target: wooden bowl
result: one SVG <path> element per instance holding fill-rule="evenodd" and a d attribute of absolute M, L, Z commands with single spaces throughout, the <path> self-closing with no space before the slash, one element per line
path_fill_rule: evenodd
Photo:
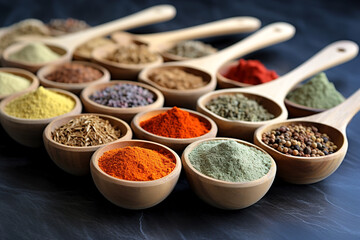
<path fill-rule="evenodd" d="M 215 137 L 217 133 L 217 126 L 213 120 L 206 116 L 198 112 L 186 109 L 182 109 L 196 116 L 197 117 L 210 123 L 210 128 L 209 132 L 205 134 L 198 137 L 190 138 L 172 138 L 160 136 L 149 132 L 143 129 L 140 125 L 141 122 L 153 117 L 157 115 L 165 112 L 172 108 L 159 108 L 161 109 L 156 109 L 138 113 L 133 119 L 131 123 L 131 128 L 133 129 L 134 133 L 137 138 L 156 142 L 165 145 L 169 147 L 177 152 L 182 152 L 187 146 L 193 142 L 204 139 L 211 138 Z"/>
<path fill-rule="evenodd" d="M 10 96 L 14 94 L 26 92 L 34 90 L 39 86 L 39 81 L 36 77 L 35 75 L 28 71 L 22 69 L 14 68 L 0 68 L 0 72 L 3 72 L 13 74 L 17 76 L 22 77 L 30 81 L 30 84 L 28 88 L 22 91 L 7 95 L 0 95 L 0 101 L 5 98 Z"/>
<path fill-rule="evenodd" d="M 109 70 L 111 74 L 111 79 L 128 79 L 135 80 L 140 72 L 142 70 L 146 67 L 158 66 L 163 63 L 163 59 L 159 53 L 156 61 L 144 64 L 129 64 L 119 63 L 112 61 L 106 59 L 107 56 L 118 48 L 118 44 L 109 44 L 95 49 L 92 53 L 92 59 L 97 63 L 103 66 Z"/>
<path fill-rule="evenodd" d="M 95 184 L 104 197 L 114 204 L 121 207 L 129 209 L 143 209 L 151 207 L 163 201 L 171 192 L 177 183 L 181 170 L 181 161 L 178 155 L 174 151 L 167 147 L 160 144 L 141 140 L 132 140 L 128 141 L 121 141 L 109 144 L 97 150 L 93 155 L 91 159 L 91 173 Z M 98 165 L 98 159 L 107 151 L 118 148 L 126 147 L 127 146 L 134 146 L 157 150 L 162 149 L 172 154 L 176 159 L 176 166 L 172 172 L 162 178 L 150 181 L 132 181 L 119 179 L 106 174 Z"/>
<path fill-rule="evenodd" d="M 193 190 L 202 200 L 215 207 L 223 209 L 240 209 L 245 208 L 254 204 L 262 198 L 267 192 L 271 186 L 274 180 L 276 172 L 276 166 L 275 162 L 271 157 L 271 166 L 267 174 L 259 179 L 248 182 L 229 182 L 213 178 L 201 173 L 193 167 L 188 157 L 195 147 L 204 142 L 218 140 L 228 140 L 232 138 L 212 138 L 208 139 L 200 140 L 189 145 L 184 151 L 182 155 L 182 161 L 188 182 Z M 242 144 L 253 147 L 267 154 L 264 150 L 248 142 L 235 139 L 232 139 Z"/>
<path fill-rule="evenodd" d="M 109 121 L 111 125 L 120 129 L 121 133 L 121 137 L 113 142 L 125 140 L 131 140 L 132 136 L 132 131 L 127 123 L 117 118 L 108 115 L 96 114 L 77 114 L 79 115 L 63 116 L 55 119 L 47 125 L 43 133 L 43 139 L 45 147 L 50 157 L 55 164 L 60 168 L 66 172 L 70 174 L 80 176 L 88 174 L 90 169 L 90 160 L 93 153 L 98 149 L 106 144 L 99 145 L 95 146 L 84 147 L 68 146 L 57 142 L 52 138 L 51 133 L 56 129 L 62 126 L 67 123 L 71 120 L 85 115 L 93 115 L 98 116 L 103 119 Z"/>
<path fill-rule="evenodd" d="M 66 62 L 70 62 L 72 55 L 71 51 L 65 49 L 61 46 L 53 43 L 49 44 L 43 43 L 54 52 L 60 55 L 61 56 L 57 59 L 53 61 L 43 63 L 39 63 L 37 64 L 25 62 L 17 61 L 9 59 L 9 56 L 13 53 L 17 52 L 18 51 L 30 43 L 28 42 L 20 42 L 22 43 L 17 43 L 10 46 L 4 50 L 1 61 L 3 66 L 8 67 L 12 67 L 24 69 L 29 71 L 33 73 L 35 73 L 42 67 L 48 64 L 58 64 Z"/>
<path fill-rule="evenodd" d="M 46 76 L 61 67 L 64 63 L 47 65 L 41 68 L 37 73 L 38 79 L 39 77 L 40 82 L 44 87 L 48 87 L 61 89 L 69 91 L 75 94 L 79 95 L 84 88 L 92 84 L 99 83 L 105 83 L 110 81 L 110 74 L 108 70 L 97 64 L 89 62 L 79 61 L 73 61 L 72 63 L 80 64 L 86 66 L 91 67 L 98 70 L 102 73 L 102 77 L 96 80 L 90 82 L 80 83 L 65 83 L 53 81 L 47 79 Z"/>
<path fill-rule="evenodd" d="M 84 107 L 87 112 L 100 113 L 109 115 L 114 116 L 123 120 L 130 123 L 132 119 L 137 113 L 145 111 L 150 109 L 154 109 L 162 107 L 164 103 L 164 98 L 160 91 L 148 85 L 141 83 L 130 81 L 125 81 L 115 80 L 107 83 L 102 83 L 90 85 L 83 90 L 81 94 L 81 99 L 84 105 Z M 130 108 L 119 108 L 104 106 L 93 101 L 88 97 L 96 91 L 101 90 L 109 86 L 115 85 L 117 84 L 131 84 L 135 85 L 140 86 L 149 90 L 156 96 L 156 100 L 153 103 L 146 106 Z"/>
<path fill-rule="evenodd" d="M 71 98 L 75 101 L 75 107 L 69 112 L 62 115 L 50 118 L 42 119 L 27 119 L 19 118 L 8 115 L 5 111 L 5 107 L 8 103 L 17 98 L 27 93 L 27 92 L 20 93 L 12 95 L 4 99 L 0 104 L 0 121 L 4 129 L 8 134 L 12 138 L 17 142 L 25 146 L 30 147 L 39 147 L 43 144 L 42 137 L 43 132 L 47 124 L 57 118 L 61 116 L 66 116 L 76 114 L 80 114 L 82 110 L 82 106 L 79 98 L 75 95 L 67 91 L 59 89 L 50 89 L 56 92 L 67 96 Z"/>

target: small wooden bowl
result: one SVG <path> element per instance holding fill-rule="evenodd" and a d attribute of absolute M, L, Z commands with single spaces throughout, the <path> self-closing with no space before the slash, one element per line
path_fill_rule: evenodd
<path fill-rule="evenodd" d="M 22 69 L 14 68 L 0 68 L 0 72 L 3 72 L 13 74 L 17 76 L 22 77 L 30 81 L 30 86 L 26 89 L 22 91 L 7 95 L 0 95 L 0 101 L 7 97 L 12 96 L 10 95 L 26 92 L 31 91 L 37 89 L 37 88 L 39 85 L 39 81 L 35 75 L 28 71 Z"/>
<path fill-rule="evenodd" d="M 81 94 L 81 99 L 84 105 L 85 110 L 88 112 L 100 113 L 109 115 L 114 116 L 123 120 L 130 123 L 132 119 L 137 113 L 152 109 L 154 109 L 162 107 L 164 103 L 164 98 L 160 91 L 148 85 L 141 83 L 130 81 L 125 81 L 116 80 L 106 83 L 102 83 L 90 85 L 83 90 Z M 117 84 L 131 84 L 135 85 L 140 86 L 149 90 L 154 93 L 156 99 L 153 103 L 146 106 L 130 108 L 119 108 L 104 106 L 93 101 L 88 97 L 96 91 L 101 90 L 109 86 L 115 85 Z"/>
<path fill-rule="evenodd" d="M 54 52 L 60 55 L 61 56 L 57 59 L 53 61 L 42 63 L 34 64 L 32 63 L 16 61 L 9 59 L 9 56 L 13 53 L 17 52 L 18 51 L 30 43 L 28 42 L 23 42 L 21 43 L 17 43 L 10 46 L 4 50 L 1 61 L 3 66 L 8 67 L 12 67 L 24 69 L 29 71 L 33 73 L 35 73 L 42 67 L 49 64 L 58 64 L 70 61 L 72 56 L 71 57 L 71 52 L 58 45 L 52 43 L 50 44 L 45 44 L 47 43 L 44 44 Z"/>
<path fill-rule="evenodd" d="M 165 145 L 169 147 L 177 152 L 182 152 L 187 146 L 193 142 L 204 139 L 211 138 L 215 137 L 217 133 L 217 126 L 213 120 L 206 116 L 202 114 L 192 110 L 182 109 L 196 116 L 197 117 L 210 123 L 210 128 L 209 132 L 201 136 L 192 138 L 172 138 L 156 135 L 145 130 L 140 126 L 141 122 L 153 117 L 157 115 L 165 112 L 172 108 L 159 108 L 161 109 L 156 109 L 138 113 L 133 119 L 131 123 L 131 128 L 133 129 L 134 133 L 137 138 L 156 142 Z"/>
<path fill-rule="evenodd" d="M 62 115 L 50 118 L 42 119 L 24 119 L 15 117 L 8 115 L 5 111 L 5 106 L 10 102 L 16 98 L 21 96 L 27 93 L 27 92 L 20 93 L 12 95 L 4 99 L 0 104 L 0 121 L 4 129 L 8 134 L 12 138 L 17 142 L 25 146 L 30 147 L 39 147 L 43 144 L 42 137 L 43 132 L 47 124 L 57 118 L 61 116 L 66 116 L 76 114 L 80 114 L 82 110 L 82 106 L 79 98 L 75 95 L 67 91 L 59 89 L 50 89 L 56 92 L 67 96 L 71 98 L 75 101 L 75 107 L 69 112 Z"/>
<path fill-rule="evenodd" d="M 98 149 L 106 144 L 99 145 L 95 146 L 83 147 L 69 146 L 56 142 L 52 137 L 51 133 L 56 129 L 62 126 L 67 123 L 71 120 L 85 115 L 93 115 L 98 116 L 103 119 L 109 121 L 111 125 L 120 129 L 121 133 L 121 137 L 113 142 L 125 140 L 131 140 L 132 136 L 132 131 L 127 123 L 117 118 L 111 116 L 99 114 L 79 114 L 77 115 L 65 116 L 57 118 L 48 124 L 43 133 L 43 139 L 45 147 L 50 157 L 55 164 L 60 168 L 66 172 L 70 174 L 80 176 L 88 174 L 90 169 L 90 160 L 93 153 Z"/>
<path fill-rule="evenodd" d="M 194 168 L 191 163 L 188 156 L 193 150 L 196 147 L 201 143 L 209 141 L 220 140 L 228 140 L 232 138 L 209 138 L 211 139 L 199 140 L 189 145 L 184 151 L 182 155 L 182 161 L 186 176 L 193 191 L 204 201 L 213 206 L 223 209 L 240 209 L 245 208 L 254 204 L 262 198 L 267 192 L 271 186 L 274 180 L 276 172 L 276 166 L 275 162 L 271 157 L 271 166 L 268 173 L 260 179 L 248 182 L 229 182 L 212 178 L 203 174 Z M 235 139 L 232 139 L 242 144 L 253 147 L 263 152 L 268 155 L 264 150 L 248 142 Z"/>
<path fill-rule="evenodd" d="M 163 95 L 164 95 L 165 99 L 165 105 L 170 107 L 174 106 L 178 106 L 191 109 L 195 109 L 197 100 L 203 95 L 215 89 L 216 85 L 216 80 L 208 73 L 199 69 L 193 68 L 189 66 L 175 65 L 178 63 L 174 63 L 174 65 L 165 65 L 161 67 L 150 68 L 146 69 L 140 73 L 139 77 L 139 81 L 146 83 L 160 90 Z M 202 77 L 207 84 L 204 86 L 199 88 L 182 90 L 172 89 L 167 88 L 163 87 L 152 81 L 149 77 L 153 71 L 157 71 L 159 69 L 170 69 L 172 68 L 178 68 L 185 71 L 198 76 Z"/>
<path fill-rule="evenodd" d="M 110 74 L 108 70 L 97 64 L 88 62 L 80 61 L 73 61 L 72 63 L 80 64 L 86 66 L 91 67 L 98 70 L 102 73 L 102 77 L 96 80 L 90 82 L 82 83 L 64 83 L 53 81 L 47 79 L 46 76 L 61 67 L 64 63 L 47 65 L 41 68 L 37 73 L 38 79 L 39 77 L 40 82 L 44 87 L 48 87 L 61 89 L 69 91 L 75 94 L 79 95 L 84 88 L 92 84 L 99 83 L 105 83 L 110 81 Z"/>
<path fill-rule="evenodd" d="M 151 207 L 163 201 L 171 192 L 177 183 L 181 170 L 181 161 L 178 155 L 174 151 L 167 147 L 160 144 L 141 140 L 131 140 L 129 141 L 121 141 L 109 144 L 97 150 L 92 156 L 90 165 L 91 169 L 91 173 L 95 184 L 104 197 L 114 204 L 121 207 L 129 209 L 143 209 Z M 161 149 L 170 152 L 176 159 L 176 166 L 172 172 L 162 178 L 150 181 L 132 181 L 119 179 L 106 174 L 98 165 L 98 159 L 107 151 L 118 148 L 126 147 L 128 146 L 134 146 L 157 150 Z"/>
<path fill-rule="evenodd" d="M 217 83 L 217 87 L 221 89 L 227 88 L 231 88 L 246 87 L 254 86 L 255 85 L 239 82 L 225 77 L 225 75 L 228 71 L 228 69 L 238 64 L 238 61 L 232 61 L 225 64 L 221 67 L 219 69 L 217 73 L 216 72 Z"/>
<path fill-rule="evenodd" d="M 146 67 L 152 67 L 161 65 L 163 63 L 163 59 L 159 53 L 156 61 L 145 64 L 127 64 L 119 63 L 112 61 L 106 59 L 107 56 L 118 48 L 118 44 L 109 44 L 95 49 L 92 53 L 92 59 L 97 63 L 103 66 L 109 70 L 111 74 L 111 79 L 128 79 L 135 80 L 140 72 L 142 70 Z"/>

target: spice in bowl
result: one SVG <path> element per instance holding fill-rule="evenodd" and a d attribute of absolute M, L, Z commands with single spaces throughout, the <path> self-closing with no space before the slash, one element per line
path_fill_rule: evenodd
<path fill-rule="evenodd" d="M 201 143 L 190 152 L 188 156 L 191 164 L 196 170 L 212 178 L 230 182 L 247 182 L 259 179 L 269 172 L 271 165 L 271 157 L 262 151 L 250 146 L 236 142 L 235 140 L 216 140 L 212 141 L 206 141 Z"/>
<path fill-rule="evenodd" d="M 72 18 L 68 18 L 66 19 L 52 19 L 47 25 L 50 30 L 51 34 L 55 36 L 61 35 L 69 33 L 72 33 L 84 30 L 90 27 L 85 21 Z"/>
<path fill-rule="evenodd" d="M 78 63 L 65 63 L 60 66 L 55 70 L 49 74 L 45 76 L 45 78 L 51 81 L 63 83 L 83 83 L 95 81 L 103 76 L 102 72 L 95 68 Z"/>
<path fill-rule="evenodd" d="M 272 70 L 268 70 L 260 61 L 256 60 L 248 60 L 240 59 L 237 65 L 230 67 L 227 72 L 224 73 L 223 76 L 229 79 L 239 82 L 254 85 L 256 85 L 268 82 L 278 78 L 278 76 L 276 72 Z"/>
<path fill-rule="evenodd" d="M 75 51 L 75 55 L 80 55 L 87 58 L 91 58 L 92 51 L 96 48 L 110 44 L 111 44 L 115 43 L 111 40 L 107 38 L 103 37 L 98 37 L 100 38 L 95 38 L 90 40 L 78 47 Z"/>
<path fill-rule="evenodd" d="M 31 82 L 27 79 L 13 74 L 4 72 L 0 72 L 0 96 L 3 95 L 7 95 L 22 91 L 26 89 L 30 86 Z"/>
<path fill-rule="evenodd" d="M 165 137 L 174 138 L 191 138 L 198 137 L 205 134 L 209 132 L 211 126 L 209 122 L 200 118 L 193 114 L 175 107 L 144 121 L 140 122 L 140 126 L 145 130 L 156 135 Z"/>
<path fill-rule="evenodd" d="M 9 55 L 9 60 L 24 62 L 32 64 L 40 64 L 56 60 L 56 59 L 60 58 L 60 55 L 54 52 L 48 47 L 45 44 L 41 43 L 30 43 L 25 46 L 19 50 Z"/>
<path fill-rule="evenodd" d="M 8 115 L 13 116 L 18 118 L 29 119 L 43 119 L 55 117 L 69 112 L 75 107 L 75 101 L 69 97 L 51 90 L 46 89 L 40 86 L 36 91 L 25 94 L 15 99 L 8 103 L 5 107 L 5 111 Z"/>
<path fill-rule="evenodd" d="M 302 157 L 318 157 L 323 156 L 334 153 L 337 149 L 337 146 L 331 140 L 329 136 L 325 133 L 320 133 L 315 126 L 307 126 L 300 124 L 292 124 L 288 126 L 282 126 L 262 134 L 262 141 L 267 145 L 271 147 L 284 154 Z"/>
<path fill-rule="evenodd" d="M 159 56 L 155 53 L 150 51 L 147 46 L 143 45 L 131 44 L 130 45 L 124 46 L 120 46 L 114 51 L 109 54 L 106 58 L 107 60 L 112 61 L 117 63 L 128 64 L 145 64 L 153 62 L 157 60 Z"/>
<path fill-rule="evenodd" d="M 274 115 L 272 114 L 255 100 L 250 99 L 242 94 L 238 93 L 233 95 L 223 95 L 216 98 L 210 100 L 205 106 L 209 110 L 219 116 L 231 120 L 237 120 L 255 122 L 262 121 L 266 121 L 274 118 Z"/>
<path fill-rule="evenodd" d="M 89 96 L 91 100 L 99 104 L 110 107 L 125 108 L 142 107 L 154 103 L 155 99 L 155 95 L 149 90 L 140 86 L 133 84 L 118 84 L 109 86 L 101 90 L 95 92 Z"/>
<path fill-rule="evenodd" d="M 168 52 L 168 53 L 187 58 L 197 58 L 206 56 L 216 52 L 216 49 L 211 46 L 200 41 L 188 40 L 190 41 L 183 41 L 178 43 L 166 52 Z"/>
<path fill-rule="evenodd" d="M 160 86 L 170 89 L 182 90 L 199 88 L 205 86 L 207 83 L 202 77 L 185 71 L 179 68 L 171 67 L 173 68 L 159 68 L 152 71 L 149 75 L 149 79 Z"/>
<path fill-rule="evenodd" d="M 149 181 L 159 179 L 171 173 L 174 169 L 176 165 L 176 160 L 173 155 L 165 151 L 159 150 L 160 151 L 134 146 L 127 146 L 127 147 L 110 150 L 106 152 L 99 158 L 98 163 L 99 167 L 107 174 L 113 177 L 125 180 L 134 181 Z"/>
<path fill-rule="evenodd" d="M 68 146 L 83 147 L 95 146 L 108 143 L 116 140 L 120 138 L 121 134 L 120 130 L 112 126 L 108 120 L 103 119 L 98 116 L 92 115 L 84 115 L 71 120 L 67 123 L 55 129 L 51 134 L 52 139 L 57 142 Z"/>
<path fill-rule="evenodd" d="M 308 107 L 320 109 L 328 109 L 336 106 L 346 100 L 345 99 L 340 92 L 337 91 L 333 83 L 329 82 L 326 74 L 322 72 L 318 74 L 311 79 L 306 83 L 297 88 L 289 93 L 285 98 L 297 104 L 302 105 Z"/>

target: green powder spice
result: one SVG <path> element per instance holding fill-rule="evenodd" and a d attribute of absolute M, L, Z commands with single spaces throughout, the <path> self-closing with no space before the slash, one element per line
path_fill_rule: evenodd
<path fill-rule="evenodd" d="M 40 86 L 36 91 L 28 93 L 19 97 L 8 103 L 5 107 L 5 112 L 10 115 L 15 117 L 27 119 L 43 119 L 50 118 L 64 114 L 71 111 L 75 105 L 75 101 L 72 99 L 66 96 L 44 88 Z"/>
<path fill-rule="evenodd" d="M 333 107 L 343 102 L 345 99 L 342 94 L 337 91 L 333 83 L 329 82 L 326 74 L 322 72 L 314 77 L 309 81 L 300 87 L 289 93 L 286 98 L 291 101 L 298 104 L 309 107 L 321 109 L 328 109 Z"/>
<path fill-rule="evenodd" d="M 262 177 L 268 173 L 271 166 L 271 157 L 256 148 L 241 144 L 233 140 L 218 140 L 214 141 L 209 141 L 199 144 L 189 155 L 189 159 L 194 168 L 208 176 L 217 179 L 232 182 L 246 182 L 256 180 Z"/>
<path fill-rule="evenodd" d="M 31 83 L 30 82 L 28 79 L 9 73 L 4 72 L 0 72 L 0 95 L 7 95 L 11 94 L 24 90 L 29 87 Z"/>
<path fill-rule="evenodd" d="M 59 58 L 61 56 L 60 55 L 54 52 L 44 44 L 42 43 L 32 43 L 25 46 L 16 52 L 10 55 L 9 58 L 11 60 L 29 63 L 35 64 L 39 64 L 48 62 L 53 61 Z"/>
<path fill-rule="evenodd" d="M 231 120 L 238 120 L 254 122 L 263 121 L 269 120 L 274 118 L 274 115 L 269 112 L 261 105 L 256 101 L 248 98 L 242 94 L 237 94 L 233 95 L 223 95 L 218 97 L 211 100 L 206 104 L 206 108 L 212 112 L 224 118 Z"/>

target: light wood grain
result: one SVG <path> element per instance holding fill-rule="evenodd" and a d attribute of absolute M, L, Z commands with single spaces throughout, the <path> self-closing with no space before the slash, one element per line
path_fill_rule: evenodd
<path fill-rule="evenodd" d="M 255 144 L 261 147 L 275 159 L 278 167 L 278 176 L 288 182 L 298 184 L 307 184 L 319 182 L 332 174 L 341 164 L 346 154 L 348 146 L 348 142 L 346 136 L 346 127 L 351 119 L 360 109 L 360 89 L 343 103 L 332 109 L 321 113 L 306 117 L 293 119 L 263 126 L 257 130 L 254 135 L 254 140 Z M 268 146 L 262 142 L 262 134 L 278 127 L 283 126 L 287 126 L 293 123 L 301 123 L 307 126 L 314 126 L 318 128 L 320 133 L 326 133 L 338 147 L 338 149 L 335 153 L 320 157 L 297 157 L 283 154 Z"/>
<path fill-rule="evenodd" d="M 319 72 L 345 62 L 355 57 L 358 52 L 358 47 L 356 43 L 349 41 L 339 41 L 329 45 L 298 67 L 288 73 L 277 79 L 267 83 L 250 87 L 244 88 L 223 89 L 208 93 L 200 97 L 197 103 L 197 110 L 213 119 L 217 123 L 219 130 L 219 136 L 234 137 L 251 141 L 254 131 L 260 126 L 287 119 L 288 113 L 284 103 L 285 97 L 290 89 L 303 80 Z M 229 120 L 216 115 L 206 108 L 206 104 L 212 99 L 217 96 L 238 93 L 244 94 L 251 99 L 255 99 L 269 111 L 275 115 L 275 118 L 267 121 L 255 122 L 251 122 L 236 120 Z"/>
<path fill-rule="evenodd" d="M 82 31 L 58 37 L 37 39 L 37 42 L 43 42 L 54 51 L 60 54 L 60 58 L 53 61 L 42 64 L 30 64 L 32 63 L 14 61 L 9 59 L 9 55 L 10 55 L 28 43 L 28 41 L 15 44 L 4 50 L 2 57 L 2 62 L 3 66 L 12 67 L 19 67 L 35 73 L 37 71 L 43 66 L 51 63 L 52 64 L 67 62 L 71 60 L 74 50 L 83 43 L 93 38 L 106 35 L 117 30 L 122 30 L 138 26 L 144 25 L 163 20 L 167 20 L 173 17 L 177 11 L 170 5 L 157 5 L 159 6 L 152 7 L 126 17 L 122 18 L 90 28 L 86 29 Z M 29 41 L 31 41 L 30 37 Z"/>
<path fill-rule="evenodd" d="M 165 95 L 166 106 L 174 106 L 174 105 L 191 109 L 195 109 L 197 99 L 201 96 L 215 89 L 216 85 L 216 72 L 223 63 L 235 58 L 240 57 L 251 52 L 276 43 L 287 40 L 293 36 L 295 31 L 292 25 L 285 23 L 273 23 L 259 30 L 249 37 L 231 46 L 211 55 L 197 59 L 175 62 L 168 62 L 158 67 L 162 68 L 169 67 L 186 69 L 190 72 L 197 72 L 197 75 L 202 76 L 208 84 L 201 88 L 186 90 L 175 90 L 162 87 L 150 80 L 149 77 L 150 73 L 156 69 L 156 67 L 146 67 L 139 75 L 139 81 L 147 83 L 159 89 Z M 263 38 L 265 34 L 267 38 Z M 256 43 L 252 43 L 253 40 Z"/>
<path fill-rule="evenodd" d="M 189 145 L 184 151 L 182 155 L 182 161 L 187 179 L 192 189 L 197 195 L 201 199 L 209 204 L 218 208 L 227 209 L 240 209 L 245 208 L 254 204 L 264 196 L 270 188 L 274 180 L 276 172 L 276 165 L 273 159 L 271 157 L 271 166 L 269 172 L 261 178 L 250 182 L 229 182 L 216 179 L 206 176 L 194 168 L 191 163 L 188 156 L 200 143 L 217 140 L 224 140 L 232 138 L 210 138 L 211 139 L 199 140 Z M 266 152 L 260 148 L 250 143 L 235 139 L 231 139 L 237 141 L 239 143 L 259 149 L 266 154 Z"/>
<path fill-rule="evenodd" d="M 110 80 L 110 74 L 108 70 L 101 66 L 97 64 L 89 62 L 79 61 L 73 61 L 72 63 L 81 65 L 91 67 L 98 70 L 102 73 L 102 77 L 96 80 L 90 82 L 80 83 L 64 83 L 60 82 L 52 81 L 46 78 L 47 75 L 61 68 L 61 66 L 65 63 L 55 64 L 50 64 L 43 67 L 37 72 L 37 76 L 42 86 L 46 87 L 55 88 L 66 90 L 73 93 L 77 95 L 79 95 L 84 88 L 92 84 L 103 83 L 109 82 Z"/>
<path fill-rule="evenodd" d="M 131 127 L 135 135 L 138 139 L 142 139 L 151 141 L 159 143 L 169 147 L 180 154 L 187 146 L 193 142 L 204 139 L 211 138 L 215 137 L 217 133 L 217 127 L 214 121 L 204 115 L 194 111 L 186 109 L 181 109 L 188 112 L 194 115 L 199 118 L 209 122 L 210 126 L 211 126 L 209 132 L 201 136 L 192 138 L 172 138 L 156 135 L 145 130 L 140 126 L 140 123 L 151 118 L 155 116 L 164 113 L 172 108 L 160 108 L 158 109 L 150 110 L 138 113 L 133 119 L 131 123 Z"/>
<path fill-rule="evenodd" d="M 55 89 L 49 88 L 51 90 L 69 97 L 75 101 L 75 105 L 73 109 L 69 112 L 65 114 L 56 117 L 44 119 L 24 119 L 15 117 L 8 115 L 5 111 L 5 107 L 8 103 L 17 98 L 27 93 L 28 92 L 15 94 L 4 99 L 0 104 L 0 121 L 4 129 L 10 137 L 20 144 L 29 147 L 39 147 L 43 145 L 42 136 L 44 130 L 47 124 L 48 124 L 55 119 L 61 116 L 66 116 L 76 114 L 80 114 L 82 110 L 82 106 L 79 98 L 75 95 L 67 91 L 59 89 Z"/>
<path fill-rule="evenodd" d="M 8 97 L 14 94 L 19 94 L 25 92 L 31 91 L 37 89 L 37 88 L 39 85 L 39 81 L 37 77 L 35 75 L 28 71 L 22 69 L 16 68 L 0 68 L 0 72 L 3 72 L 13 74 L 20 77 L 24 78 L 30 81 L 30 83 L 29 87 L 22 91 L 7 95 L 0 95 L 0 101 L 7 97 Z"/>
<path fill-rule="evenodd" d="M 132 131 L 127 123 L 117 118 L 108 115 L 98 114 L 79 114 L 77 115 L 65 116 L 57 118 L 48 124 L 43 133 L 43 139 L 46 150 L 53 162 L 60 168 L 66 172 L 70 174 L 80 176 L 87 175 L 90 171 L 90 161 L 91 157 L 96 150 L 104 146 L 105 144 L 95 146 L 85 147 L 68 146 L 57 142 L 53 140 L 51 133 L 56 129 L 66 124 L 71 120 L 81 116 L 92 115 L 98 116 L 103 119 L 109 121 L 112 126 L 119 129 L 121 133 L 121 137 L 117 140 L 113 141 L 116 142 L 126 140 L 131 140 L 132 136 Z"/>
<path fill-rule="evenodd" d="M 114 116 L 123 120 L 130 123 L 132 119 L 137 113 L 152 109 L 160 108 L 163 107 L 164 102 L 164 98 L 160 91 L 146 84 L 130 81 L 125 81 L 116 80 L 106 83 L 92 84 L 85 88 L 81 93 L 81 100 L 84 106 L 86 112 L 93 113 L 100 113 L 109 115 Z M 99 104 L 93 101 L 89 98 L 94 92 L 116 84 L 130 84 L 140 86 L 151 91 L 155 95 L 155 99 L 154 103 L 145 106 L 129 108 L 122 108 L 110 107 Z"/>
<path fill-rule="evenodd" d="M 97 188 L 104 197 L 114 204 L 121 207 L 129 209 L 143 209 L 151 207 L 163 201 L 171 192 L 177 183 L 181 170 L 181 161 L 178 155 L 171 149 L 163 145 L 157 143 L 141 140 L 132 140 L 130 141 L 121 141 L 109 144 L 97 150 L 92 156 L 90 165 L 91 167 L 91 174 Z M 126 147 L 127 146 L 136 146 L 156 150 L 165 150 L 174 156 L 176 160 L 176 165 L 173 171 L 168 175 L 156 180 L 150 181 L 131 181 L 119 179 L 111 176 L 101 170 L 98 164 L 98 159 L 107 151 L 118 148 Z"/>

